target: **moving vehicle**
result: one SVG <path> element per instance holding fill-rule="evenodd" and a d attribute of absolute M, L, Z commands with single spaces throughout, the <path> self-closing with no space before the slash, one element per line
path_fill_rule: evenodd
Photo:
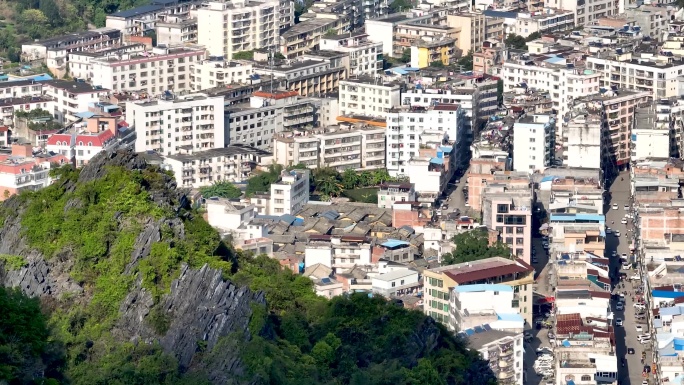
<path fill-rule="evenodd" d="M 628 219 L 624 218 L 621 220 L 621 224 L 627 224 L 627 220 Z"/>
<path fill-rule="evenodd" d="M 620 237 L 620 231 L 615 231 L 614 233 L 615 237 Z"/>
<path fill-rule="evenodd" d="M 618 204 L 617 203 L 613 203 L 612 208 L 614 210 L 618 210 L 619 208 Z"/>
<path fill-rule="evenodd" d="M 643 327 L 641 325 L 637 325 L 636 328 L 636 332 L 641 333 L 643 332 Z"/>
<path fill-rule="evenodd" d="M 629 205 L 625 204 L 624 206 L 624 210 L 627 211 L 629 211 Z"/>

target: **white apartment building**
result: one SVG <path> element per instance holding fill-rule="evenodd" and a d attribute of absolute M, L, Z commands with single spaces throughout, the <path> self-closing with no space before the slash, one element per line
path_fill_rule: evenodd
<path fill-rule="evenodd" d="M 300 210 L 309 202 L 310 184 L 309 170 L 298 170 L 285 171 L 281 174 L 280 181 L 276 183 L 271 184 L 271 190 L 269 210 L 269 215 L 295 214 Z"/>
<path fill-rule="evenodd" d="M 564 131 L 563 150 L 564 165 L 571 168 L 601 169 L 602 147 L 602 132 L 603 120 L 595 114 L 590 114 L 583 108 L 579 108 L 567 114 L 569 121 L 565 124 Z"/>
<path fill-rule="evenodd" d="M 38 82 L 34 80 L 18 80 L 14 81 L 0 82 L 0 99 L 13 98 L 36 97 L 41 97 L 44 93 L 44 86 L 43 82 Z"/>
<path fill-rule="evenodd" d="M 391 109 L 400 105 L 401 97 L 402 83 L 397 82 L 389 83 L 384 83 L 380 78 L 376 79 L 370 78 L 362 78 L 360 79 L 351 79 L 340 81 L 339 94 L 339 109 L 340 115 L 358 115 L 378 117 L 386 117 Z"/>
<path fill-rule="evenodd" d="M 351 78 L 363 76 L 375 76 L 381 70 L 383 65 L 382 53 L 382 43 L 370 41 L 368 32 L 354 32 L 353 33 L 331 36 L 326 36 L 320 39 L 320 50 L 328 50 L 345 53 L 349 55 L 350 67 L 347 76 Z"/>
<path fill-rule="evenodd" d="M 74 122 L 80 119 L 77 114 L 81 112 L 88 112 L 90 104 L 98 102 L 109 93 L 109 90 L 98 86 L 94 87 L 87 83 L 58 80 L 54 80 L 43 83 L 43 87 L 45 95 L 53 99 L 53 114 L 56 120 L 62 123 Z"/>
<path fill-rule="evenodd" d="M 304 254 L 304 260 L 306 268 L 319 264 L 329 268 L 346 269 L 356 266 L 368 266 L 372 264 L 372 250 L 371 243 L 363 237 L 334 236 L 327 240 L 310 239 L 307 243 Z"/>
<path fill-rule="evenodd" d="M 385 129 L 381 127 L 366 126 L 354 127 L 342 127 L 319 134 L 320 144 L 320 167 L 330 167 L 340 171 L 350 168 L 357 170 L 364 170 L 381 169 L 385 168 Z"/>
<path fill-rule="evenodd" d="M 196 18 L 187 18 L 172 16 L 167 16 L 165 22 L 158 22 L 155 28 L 157 40 L 157 45 L 161 45 L 174 46 L 186 44 L 196 44 L 198 38 L 197 34 L 198 26 Z"/>
<path fill-rule="evenodd" d="M 494 330 L 505 330 L 517 332 L 523 332 L 525 325 L 525 320 L 519 313 L 519 309 L 512 307 L 513 301 L 517 297 L 512 286 L 500 284 L 472 284 L 453 287 L 450 297 L 450 303 L 449 310 L 450 314 L 449 327 L 452 331 L 462 331 L 488 323 Z"/>
<path fill-rule="evenodd" d="M 413 157 L 419 156 L 421 145 L 429 144 L 423 141 L 422 135 L 434 133 L 444 141 L 453 142 L 455 147 L 466 139 L 464 132 L 464 122 L 465 118 L 462 109 L 457 105 L 438 105 L 431 108 L 408 108 L 404 107 L 393 110 L 386 117 L 386 168 L 392 176 L 407 175 L 407 162 Z M 443 143 L 434 143 L 438 145 Z"/>
<path fill-rule="evenodd" d="M 299 164 L 303 164 L 312 169 L 318 168 L 320 160 L 320 138 L 313 133 L 306 131 L 300 134 L 294 133 L 281 133 L 274 138 L 273 143 L 274 163 L 287 166 L 291 166 Z"/>
<path fill-rule="evenodd" d="M 279 1 L 275 0 L 256 1 L 250 0 L 230 0 L 223 2 L 212 1 L 204 4 L 197 10 L 198 32 L 198 44 L 205 46 L 211 56 L 222 56 L 230 60 L 237 52 L 273 47 L 277 45 L 280 28 L 280 20 Z"/>
<path fill-rule="evenodd" d="M 197 2 L 189 0 L 154 0 L 149 4 L 117 12 L 106 16 L 106 27 L 120 30 L 125 35 L 130 35 L 141 36 L 146 32 L 155 30 L 157 22 L 162 22 L 171 17 L 175 17 L 188 18 L 193 11 L 197 8 Z"/>
<path fill-rule="evenodd" d="M 372 277 L 372 292 L 389 298 L 406 293 L 414 291 L 417 291 L 420 284 L 419 279 L 419 273 L 415 270 L 404 268 L 406 269 L 397 269 Z"/>
<path fill-rule="evenodd" d="M 550 165 L 554 155 L 555 137 L 555 119 L 549 115 L 535 115 L 525 115 L 514 123 L 513 132 L 513 150 L 515 155 L 513 161 L 513 167 L 515 171 L 532 173 L 543 170 Z"/>
<path fill-rule="evenodd" d="M 632 129 L 631 138 L 631 161 L 641 161 L 650 158 L 660 158 L 665 156 L 665 152 L 669 151 L 671 139 L 669 129 L 665 129 L 653 127 L 650 128 L 637 125 Z M 639 121 L 637 117 L 637 122 Z"/>
<path fill-rule="evenodd" d="M 522 332 L 514 332 L 494 330 L 489 324 L 478 328 L 471 329 L 472 334 L 464 332 L 460 334 L 467 340 L 470 347 L 477 350 L 481 354 L 483 359 L 487 360 L 494 373 L 497 378 L 497 383 L 501 385 L 523 385 L 523 359 L 524 353 Z"/>
<path fill-rule="evenodd" d="M 581 26 L 590 25 L 602 18 L 617 15 L 625 11 L 625 5 L 626 1 L 598 0 L 591 1 L 563 0 L 545 0 L 544 5 L 572 12 L 574 15 L 574 25 Z"/>
<path fill-rule="evenodd" d="M 417 89 L 413 89 L 402 93 L 402 106 L 422 107 L 425 108 L 439 104 L 458 104 L 463 111 L 465 117 L 464 124 L 466 130 L 471 131 L 477 124 L 478 118 L 489 118 L 488 112 L 492 108 L 497 109 L 496 91 L 493 94 L 493 98 L 488 97 L 488 92 L 484 92 L 481 88 L 475 87 L 459 86 L 446 89 L 431 88 Z"/>
<path fill-rule="evenodd" d="M 542 33 L 548 33 L 573 29 L 575 25 L 575 14 L 571 11 L 561 9 L 545 8 L 542 11 L 530 13 L 518 13 L 516 20 L 515 33 L 520 36 L 526 37 L 535 32 Z"/>
<path fill-rule="evenodd" d="M 191 151 L 165 156 L 165 164 L 170 166 L 179 187 L 188 188 L 198 188 L 211 185 L 216 182 L 225 181 L 233 183 L 242 183 L 252 176 L 255 169 L 260 165 L 268 165 L 272 163 L 272 155 L 264 151 L 249 147 L 237 145 L 231 145 L 221 148 L 216 148 L 200 151 Z"/>
<path fill-rule="evenodd" d="M 559 116 L 564 116 L 569 110 L 569 102 L 574 99 L 597 93 L 600 87 L 601 74 L 589 69 L 577 68 L 565 58 L 554 56 L 546 58 L 542 57 L 542 63 L 536 63 L 537 58 L 533 59 L 525 53 L 521 57 L 506 61 L 503 66 L 504 92 L 514 91 L 517 86 L 524 83 L 530 88 L 549 93 L 553 102 L 553 108 L 559 112 Z M 563 127 L 559 127 L 559 134 L 562 134 Z"/>
<path fill-rule="evenodd" d="M 188 47 L 176 48 L 167 48 L 157 47 L 148 52 L 124 54 L 119 57 L 110 57 L 92 60 L 92 69 L 93 73 L 92 84 L 110 89 L 115 92 L 140 92 L 145 93 L 149 96 L 156 96 L 168 91 L 175 93 L 191 90 L 191 67 L 193 63 L 201 62 L 205 56 L 205 49 Z"/>
<path fill-rule="evenodd" d="M 316 120 L 317 104 L 315 100 L 299 97 L 295 91 L 277 91 L 273 92 L 257 91 L 252 94 L 249 104 L 240 104 L 225 107 L 225 117 L 228 143 L 236 143 L 267 150 L 272 148 L 274 136 L 282 131 L 299 129 L 313 126 Z"/>
<path fill-rule="evenodd" d="M 135 152 L 155 151 L 165 156 L 191 151 L 199 151 L 225 147 L 227 143 L 227 136 L 224 130 L 224 118 L 223 114 L 224 102 L 223 97 L 212 97 L 202 94 L 196 94 L 177 98 L 173 97 L 138 103 L 126 102 L 126 121 L 136 130 L 137 136 L 135 144 Z"/>
<path fill-rule="evenodd" d="M 280 0 L 278 9 L 279 13 L 279 26 L 280 32 L 282 32 L 295 24 L 295 13 L 294 15 L 295 7 L 295 2 L 291 0 Z"/>
<path fill-rule="evenodd" d="M 600 86 L 608 88 L 614 87 L 637 91 L 649 91 L 653 98 L 666 98 L 678 96 L 678 88 L 677 77 L 684 72 L 684 61 L 672 61 L 670 57 L 640 58 L 634 57 L 630 51 L 622 54 L 611 54 L 600 57 L 594 56 L 587 57 L 587 66 L 601 74 Z"/>
<path fill-rule="evenodd" d="M 198 91 L 218 87 L 223 87 L 230 84 L 244 84 L 249 82 L 253 73 L 252 63 L 245 61 L 240 61 L 226 60 L 222 57 L 218 57 L 210 56 L 208 59 L 192 64 L 190 76 L 191 88 L 194 91 Z"/>
<path fill-rule="evenodd" d="M 97 59 L 119 56 L 123 54 L 138 54 L 145 51 L 145 45 L 141 43 L 132 44 L 122 45 L 107 49 L 95 52 L 72 52 L 68 54 L 68 59 L 67 63 L 69 75 L 75 79 L 84 79 L 88 81 L 91 81 L 93 77 L 93 67 L 92 62 Z"/>

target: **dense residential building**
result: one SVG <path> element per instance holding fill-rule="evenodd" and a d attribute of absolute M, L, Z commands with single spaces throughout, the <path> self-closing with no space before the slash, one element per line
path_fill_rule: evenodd
<path fill-rule="evenodd" d="M 197 151 L 189 151 L 166 156 L 164 163 L 171 168 L 179 187 L 190 188 L 197 188 L 207 186 L 217 182 L 224 181 L 235 183 L 242 183 L 252 176 L 257 166 L 265 166 L 272 163 L 272 155 L 266 151 L 239 145 L 230 145 L 226 147 Z"/>
<path fill-rule="evenodd" d="M 287 89 L 296 92 L 302 96 L 319 96 L 337 91 L 340 81 L 346 79 L 346 70 L 341 61 L 337 63 L 326 60 L 316 60 L 307 59 L 298 61 L 289 61 L 279 62 L 275 65 L 263 64 L 254 65 L 254 72 L 260 75 L 272 76 L 276 80 L 284 82 Z"/>
<path fill-rule="evenodd" d="M 198 44 L 203 45 L 211 56 L 222 56 L 228 59 L 232 59 L 235 53 L 263 48 L 268 48 L 278 45 L 278 37 L 280 29 L 280 21 L 279 2 L 275 0 L 256 1 L 248 0 L 233 0 L 224 2 L 214 1 L 202 4 L 197 11 L 198 33 Z"/>
<path fill-rule="evenodd" d="M 529 185 L 521 185 L 514 182 L 501 181 L 497 183 L 489 183 L 482 193 L 482 224 L 497 231 L 501 241 L 509 247 L 513 255 L 527 263 L 531 261 L 533 191 Z"/>
<path fill-rule="evenodd" d="M 395 202 L 416 202 L 416 194 L 414 186 L 412 183 L 402 182 L 387 182 L 380 185 L 378 191 L 378 207 L 383 208 L 392 208 Z"/>
<path fill-rule="evenodd" d="M 527 37 L 531 34 L 536 33 L 549 33 L 569 30 L 575 27 L 575 15 L 573 12 L 561 9 L 545 8 L 541 12 L 518 13 L 516 20 L 515 33 L 520 36 Z"/>
<path fill-rule="evenodd" d="M 310 170 L 297 170 L 283 171 L 278 182 L 271 184 L 270 189 L 270 197 L 269 214 L 273 215 L 294 214 L 301 210 L 309 201 Z"/>
<path fill-rule="evenodd" d="M 68 54 L 67 69 L 69 75 L 75 79 L 90 81 L 91 83 L 94 75 L 93 68 L 93 61 L 99 59 L 114 57 L 114 58 L 129 54 L 138 55 L 145 51 L 146 47 L 143 43 L 133 43 L 114 46 L 110 48 L 105 49 L 94 52 L 72 52 Z"/>
<path fill-rule="evenodd" d="M 46 154 L 40 153 L 34 154 L 32 144 L 12 144 L 10 151 L 6 151 L 0 152 L 0 200 L 4 200 L 23 191 L 28 191 L 37 190 L 49 186 L 53 180 L 50 174 L 50 170 L 53 164 L 62 165 L 66 164 L 70 161 L 66 157 L 60 154 Z"/>
<path fill-rule="evenodd" d="M 515 156 L 513 160 L 514 170 L 519 172 L 524 171 L 531 173 L 541 171 L 547 167 L 551 166 L 551 162 L 554 158 L 555 140 L 555 119 L 550 115 L 538 115 L 526 115 L 518 119 L 515 123 L 513 129 L 513 148 Z"/>
<path fill-rule="evenodd" d="M 386 117 L 391 109 L 400 105 L 400 97 L 403 83 L 397 82 L 384 82 L 377 78 L 366 77 L 355 79 L 342 80 L 339 85 L 339 111 L 340 115 L 360 115 L 378 117 Z"/>
<path fill-rule="evenodd" d="M 349 55 L 349 70 L 347 76 L 350 78 L 365 76 L 374 76 L 382 69 L 384 61 L 383 60 L 382 43 L 378 42 L 374 42 L 369 39 L 369 34 L 365 32 L 355 32 L 351 33 L 331 36 L 324 36 L 320 41 L 320 49 L 341 52 Z"/>
<path fill-rule="evenodd" d="M 198 23 L 196 18 L 189 18 L 174 16 L 167 16 L 165 21 L 156 23 L 155 31 L 157 40 L 157 45 L 165 45 L 169 46 L 173 45 L 190 44 L 198 43 Z"/>
<path fill-rule="evenodd" d="M 253 78 L 253 72 L 252 63 L 245 61 L 226 60 L 222 57 L 215 57 L 211 56 L 207 59 L 190 65 L 190 86 L 193 91 L 198 91 L 235 84 L 246 84 Z"/>
<path fill-rule="evenodd" d="M 36 42 L 22 45 L 22 57 L 28 61 L 43 60 L 50 71 L 52 71 L 58 76 L 64 76 L 67 72 L 69 57 L 69 53 L 84 52 L 95 52 L 120 45 L 122 41 L 122 31 L 112 28 L 100 28 L 93 30 L 65 35 L 36 41 Z"/>
<path fill-rule="evenodd" d="M 134 52 L 116 57 L 99 58 L 92 61 L 92 84 L 109 89 L 115 92 L 133 91 L 144 93 L 150 96 L 156 96 L 167 92 L 177 93 L 191 90 L 192 63 L 198 63 L 205 59 L 205 50 L 200 47 L 189 47 L 171 48 L 157 47 L 148 52 Z"/>
<path fill-rule="evenodd" d="M 418 68 L 423 68 L 436 65 L 450 66 L 456 64 L 457 56 L 456 50 L 454 47 L 455 39 L 451 38 L 445 38 L 437 37 L 429 40 L 420 39 L 413 42 L 410 48 L 411 56 L 411 67 Z"/>
<path fill-rule="evenodd" d="M 461 55 L 467 55 L 471 50 L 475 53 L 482 45 L 485 38 L 485 28 L 486 22 L 484 13 L 479 12 L 451 12 L 446 14 L 446 24 L 459 29 L 456 39 L 455 47 L 459 50 Z"/>
<path fill-rule="evenodd" d="M 575 25 L 580 26 L 590 25 L 597 22 L 599 19 L 616 15 L 625 11 L 624 6 L 625 2 L 616 2 L 609 0 L 598 0 L 590 3 L 570 0 L 548 0 L 544 2 L 548 6 L 563 10 L 570 11 L 573 16 Z"/>
<path fill-rule="evenodd" d="M 563 134 L 562 146 L 563 162 L 564 165 L 571 168 L 577 168 L 600 169 L 602 165 L 602 135 L 604 123 L 601 111 L 592 104 L 580 103 L 573 106 L 572 110 L 565 115 L 566 122 Z"/>
<path fill-rule="evenodd" d="M 532 323 L 534 268 L 520 259 L 513 260 L 501 257 L 495 257 L 466 263 L 444 266 L 424 271 L 424 313 L 438 321 L 448 325 L 451 315 L 450 309 L 451 305 L 451 296 L 454 288 L 459 286 L 494 282 L 512 287 L 514 295 L 512 306 L 524 319 L 526 323 L 525 327 L 531 327 Z"/>
<path fill-rule="evenodd" d="M 289 59 L 293 59 L 302 55 L 320 46 L 321 41 L 327 33 L 336 34 L 343 33 L 345 25 L 342 19 L 335 16 L 330 18 L 315 18 L 310 20 L 302 21 L 286 31 L 280 37 L 280 53 Z"/>
<path fill-rule="evenodd" d="M 523 340 L 523 333 L 503 330 L 497 330 L 488 324 L 459 333 L 469 343 L 469 347 L 476 350 L 481 354 L 482 358 L 489 362 L 489 367 L 496 376 L 498 384 L 505 385 L 523 385 L 523 359 L 524 355 Z"/>
<path fill-rule="evenodd" d="M 66 124 L 80 120 L 79 113 L 88 111 L 91 105 L 98 102 L 108 94 L 110 90 L 97 86 L 93 86 L 87 83 L 58 80 L 44 82 L 43 88 L 46 96 L 53 100 L 52 104 L 53 108 L 52 113 L 56 120 Z"/>
<path fill-rule="evenodd" d="M 299 97 L 297 93 L 292 91 L 277 91 L 271 92 L 257 91 L 252 94 L 249 103 L 234 104 L 225 107 L 226 137 L 228 143 L 242 144 L 261 149 L 271 149 L 273 145 L 273 138 L 282 131 L 309 128 L 313 128 L 317 123 L 317 100 Z"/>
<path fill-rule="evenodd" d="M 201 151 L 216 148 L 223 148 L 228 143 L 228 135 L 224 128 L 224 102 L 222 97 L 210 97 L 204 94 L 194 94 L 183 97 L 170 97 L 147 101 L 126 103 L 126 122 L 134 128 L 137 134 L 135 148 L 136 152 L 155 151 L 162 155 L 170 155 L 182 153 L 188 151 Z"/>
<path fill-rule="evenodd" d="M 620 53 L 609 53 L 605 55 L 587 56 L 587 67 L 602 74 L 600 84 L 604 88 L 614 87 L 641 92 L 646 90 L 652 98 L 667 98 L 678 95 L 677 78 L 684 70 L 684 62 L 668 57 L 659 56 L 639 57 L 634 53 L 620 51 Z"/>
<path fill-rule="evenodd" d="M 112 147 L 116 140 L 118 133 L 118 127 L 116 118 L 112 117 L 101 117 L 95 116 L 86 120 L 85 124 L 75 124 L 66 132 L 51 135 L 47 140 L 45 147 L 47 151 L 62 155 L 77 167 L 80 167 L 86 164 L 96 155 L 102 151 Z"/>
<path fill-rule="evenodd" d="M 165 21 L 167 17 L 182 17 L 186 18 L 197 9 L 197 3 L 190 0 L 152 0 L 149 5 L 144 5 L 110 14 L 106 16 L 106 27 L 120 30 L 124 36 L 142 36 L 144 33 L 155 30 L 156 23 Z"/>
<path fill-rule="evenodd" d="M 391 175 L 408 175 L 408 162 L 413 158 L 421 155 L 420 150 L 430 144 L 434 146 L 440 146 L 448 143 L 458 148 L 462 148 L 463 143 L 466 139 L 464 124 L 465 117 L 462 109 L 457 105 L 445 105 L 440 104 L 428 108 L 414 107 L 406 107 L 396 108 L 387 113 L 386 150 L 387 169 Z"/>

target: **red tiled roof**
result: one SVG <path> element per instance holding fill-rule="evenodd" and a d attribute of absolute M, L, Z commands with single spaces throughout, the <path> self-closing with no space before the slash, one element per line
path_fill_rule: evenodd
<path fill-rule="evenodd" d="M 0 126 L 0 132 L 7 132 L 9 129 L 9 127 L 5 126 Z"/>
<path fill-rule="evenodd" d="M 284 99 L 284 98 L 297 96 L 299 95 L 297 92 L 293 91 L 278 91 L 271 93 L 272 92 L 257 91 L 253 93 L 253 96 L 255 96 L 274 99 L 278 100 L 279 99 Z"/>
<path fill-rule="evenodd" d="M 458 110 L 460 107 L 460 105 L 456 104 L 439 104 L 435 106 L 434 105 L 434 110 L 439 111 L 458 111 Z"/>
<path fill-rule="evenodd" d="M 105 144 L 114 137 L 114 133 L 110 130 L 106 130 L 96 134 L 81 134 L 76 137 L 76 143 L 82 142 L 84 146 L 88 146 L 91 142 L 93 147 L 104 147 Z"/>
<path fill-rule="evenodd" d="M 60 141 L 60 145 L 69 145 L 71 144 L 72 136 L 67 134 L 55 134 L 51 136 L 50 136 L 47 141 L 46 145 L 56 145 L 58 141 L 59 143 Z"/>
<path fill-rule="evenodd" d="M 599 275 L 598 270 L 592 269 L 587 269 L 587 274 L 595 276 L 598 276 Z"/>
<path fill-rule="evenodd" d="M 610 299 L 610 293 L 606 292 L 594 291 L 589 291 L 590 295 L 591 293 L 592 298 L 599 298 Z"/>
<path fill-rule="evenodd" d="M 532 271 L 533 268 L 521 260 L 517 259 L 515 264 L 513 262 L 503 265 L 489 264 L 485 263 L 478 265 L 445 271 L 444 274 L 448 276 L 456 282 L 456 283 L 461 284 L 507 275 Z"/>
<path fill-rule="evenodd" d="M 556 326 L 556 333 L 560 335 L 564 335 L 572 333 L 579 333 L 582 326 L 582 322 L 581 317 L 579 313 L 574 313 L 572 314 L 561 314 L 557 315 Z"/>

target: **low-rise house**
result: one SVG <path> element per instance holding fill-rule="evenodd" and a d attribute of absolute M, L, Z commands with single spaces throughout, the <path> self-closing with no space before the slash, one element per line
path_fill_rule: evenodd
<path fill-rule="evenodd" d="M 373 293 L 379 294 L 389 298 L 390 297 L 416 293 L 421 285 L 418 272 L 410 269 L 398 269 L 386 273 L 377 275 L 371 279 Z"/>

